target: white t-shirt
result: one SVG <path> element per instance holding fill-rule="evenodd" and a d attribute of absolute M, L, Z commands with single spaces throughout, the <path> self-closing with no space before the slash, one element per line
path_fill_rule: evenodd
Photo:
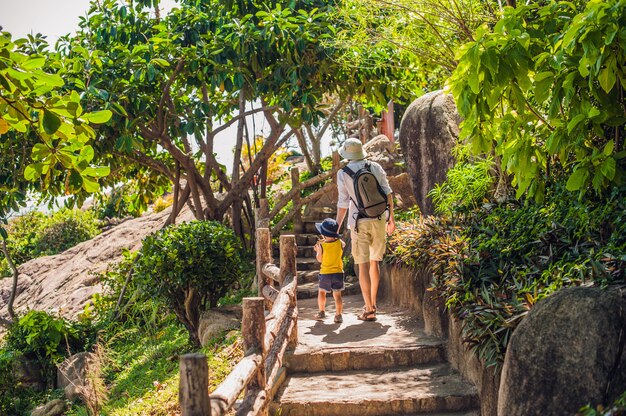
<path fill-rule="evenodd" d="M 337 208 L 348 208 L 348 215 L 347 228 L 354 229 L 358 212 L 357 208 L 355 204 L 356 198 L 353 180 L 349 175 L 342 170 L 337 173 L 338 197 Z M 370 164 L 370 169 L 372 173 L 378 181 L 384 193 L 388 195 L 393 192 L 389 185 L 386 173 L 382 167 L 377 163 L 363 159 L 364 160 L 350 161 L 347 166 L 355 173 L 365 166 L 366 162 Z M 376 218 L 364 218 L 359 221 L 368 221 L 377 220 Z"/>

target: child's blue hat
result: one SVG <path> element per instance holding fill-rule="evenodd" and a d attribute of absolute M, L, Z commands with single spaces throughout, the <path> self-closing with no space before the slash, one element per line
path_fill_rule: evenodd
<path fill-rule="evenodd" d="M 323 222 L 315 224 L 316 228 L 321 235 L 333 238 L 339 238 L 338 229 L 338 223 L 334 219 L 330 218 L 326 218 Z"/>

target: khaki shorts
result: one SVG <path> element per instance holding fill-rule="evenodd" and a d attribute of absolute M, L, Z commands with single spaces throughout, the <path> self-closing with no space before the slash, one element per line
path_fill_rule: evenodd
<path fill-rule="evenodd" d="M 353 228 L 351 231 L 352 249 L 351 249 L 355 264 L 362 264 L 371 261 L 382 261 L 386 247 L 386 220 L 383 218 L 379 220 L 361 220 L 358 224 L 358 234 Z"/>

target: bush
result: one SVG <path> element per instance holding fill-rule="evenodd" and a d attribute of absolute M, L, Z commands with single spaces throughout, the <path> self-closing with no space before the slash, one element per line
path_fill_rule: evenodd
<path fill-rule="evenodd" d="M 130 205 L 128 200 L 130 196 L 126 187 L 122 186 L 113 189 L 106 195 L 99 197 L 96 207 L 97 216 L 99 219 L 112 218 L 124 218 L 137 213 L 131 212 Z"/>
<path fill-rule="evenodd" d="M 487 365 L 501 365 L 510 336 L 516 326 L 537 301 L 566 286 L 593 283 L 602 285 L 623 281 L 626 275 L 626 189 L 616 189 L 601 199 L 579 201 L 570 199 L 564 187 L 558 186 L 549 193 L 545 205 L 530 201 L 502 206 L 488 205 L 452 220 L 445 218 L 427 218 L 412 225 L 411 229 L 396 234 L 392 240 L 392 256 L 394 260 L 416 268 L 429 268 L 433 274 L 433 286 L 455 316 L 463 319 L 463 333 L 465 341 L 473 346 Z"/>
<path fill-rule="evenodd" d="M 63 209 L 53 214 L 52 217 L 45 221 L 40 235 L 37 240 L 36 253 L 39 255 L 50 255 L 62 252 L 82 242 L 90 239 L 96 236 L 99 232 L 98 222 L 93 211 L 89 210 L 85 211 Z"/>
<path fill-rule="evenodd" d="M 446 181 L 436 186 L 429 194 L 435 205 L 437 213 L 445 215 L 452 215 L 456 213 L 465 212 L 478 208 L 485 202 L 489 192 L 494 182 L 494 178 L 490 172 L 493 166 L 492 158 L 474 161 L 473 163 L 467 162 L 462 162 L 457 164 L 447 172 L 447 177 Z"/>
<path fill-rule="evenodd" d="M 53 214 L 49 217 L 40 212 L 34 211 L 13 219 L 9 224 L 8 228 L 9 236 L 7 240 L 7 246 L 15 264 L 19 265 L 37 257 L 56 254 L 66 250 L 81 242 L 91 239 L 99 233 L 98 221 L 95 217 L 94 212 L 90 210 L 84 211 L 63 209 Z M 5 259 L 0 260 L 0 277 L 5 277 L 11 274 Z"/>
<path fill-rule="evenodd" d="M 95 331 L 87 324 L 81 324 L 48 314 L 47 312 L 31 310 L 12 325 L 3 340 L 3 346 L 0 353 L 3 358 L 4 365 L 10 365 L 13 358 L 22 357 L 28 360 L 36 360 L 43 370 L 43 376 L 48 381 L 48 385 L 53 385 L 56 373 L 56 365 L 72 354 L 87 350 L 95 341 Z"/>
<path fill-rule="evenodd" d="M 174 311 L 178 319 L 188 329 L 192 342 L 199 344 L 197 331 L 200 312 L 217 305 L 219 299 L 241 280 L 243 263 L 241 243 L 232 230 L 217 222 L 207 221 L 194 221 L 174 226 L 168 227 L 144 239 L 142 248 L 135 266 L 136 277 L 145 292 L 161 299 Z"/>

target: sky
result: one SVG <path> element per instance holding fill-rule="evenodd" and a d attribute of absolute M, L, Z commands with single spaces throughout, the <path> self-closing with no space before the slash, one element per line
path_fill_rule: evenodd
<path fill-rule="evenodd" d="M 46 35 L 49 43 L 54 44 L 59 37 L 78 29 L 79 17 L 85 15 L 89 8 L 90 0 L 0 0 L 0 24 L 4 31 L 9 31 L 14 39 L 24 37 L 30 33 L 34 34 L 39 33 Z M 218 161 L 227 167 L 228 172 L 232 171 L 234 141 L 236 136 L 236 122 L 232 127 L 222 132 L 216 136 L 215 147 Z M 161 0 L 161 8 L 164 15 L 176 4 L 173 0 Z M 265 119 L 261 116 L 256 116 L 255 122 L 258 132 L 265 126 Z"/>

